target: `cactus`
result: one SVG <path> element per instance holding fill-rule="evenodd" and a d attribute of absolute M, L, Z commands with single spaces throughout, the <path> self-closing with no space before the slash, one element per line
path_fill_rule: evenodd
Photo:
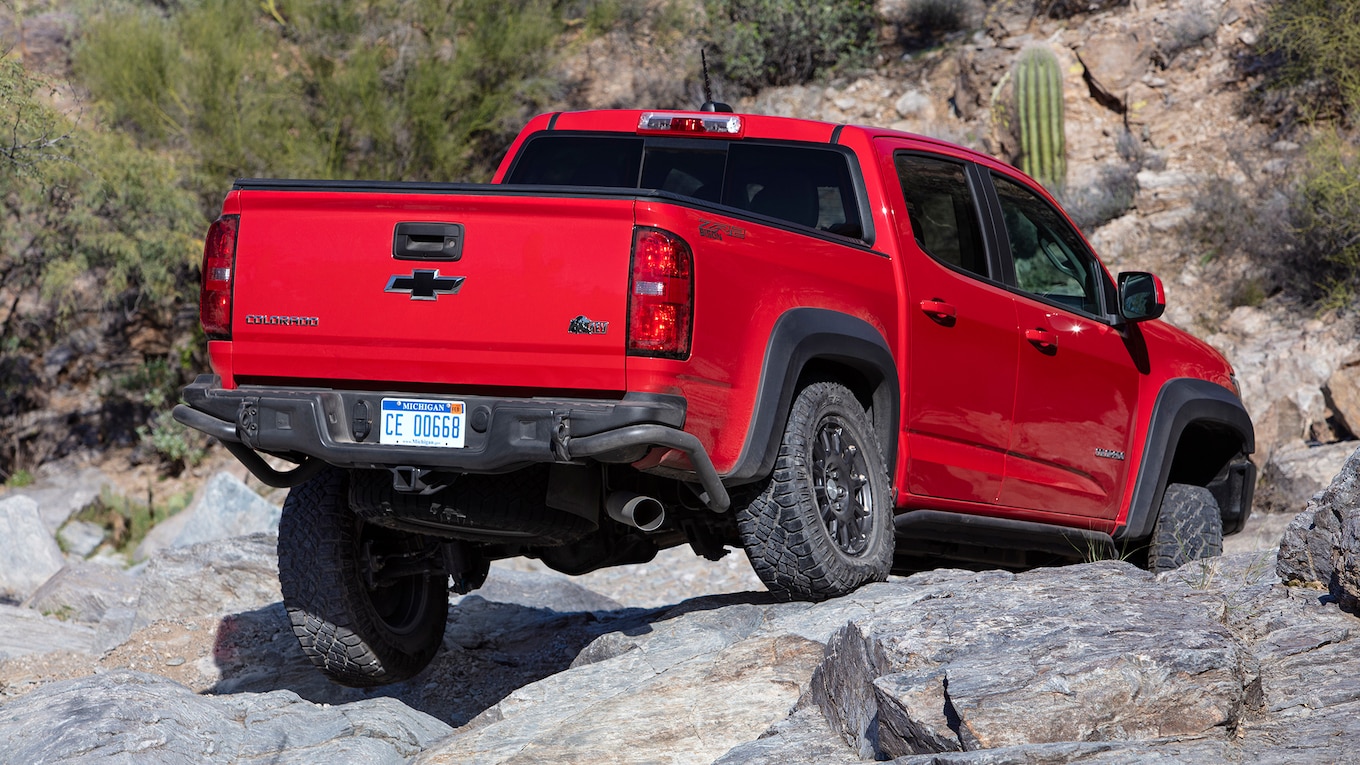
<path fill-rule="evenodd" d="M 1023 50 L 1015 66 L 1014 83 L 1016 102 L 1016 113 L 1020 137 L 1020 168 L 1055 193 L 1064 187 L 1066 175 L 1064 108 L 1061 69 L 1056 56 L 1047 46 L 1034 46 Z"/>

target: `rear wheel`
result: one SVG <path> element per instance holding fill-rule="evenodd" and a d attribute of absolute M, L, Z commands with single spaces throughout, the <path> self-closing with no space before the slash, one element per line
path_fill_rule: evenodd
<path fill-rule="evenodd" d="M 809 385 L 798 394 L 791 409 L 774 471 L 761 493 L 736 515 L 739 533 L 753 568 L 771 592 L 789 599 L 820 600 L 847 594 L 865 583 L 885 580 L 891 566 L 894 544 L 891 500 L 883 455 L 865 411 L 849 390 L 838 384 L 825 382 Z"/>
<path fill-rule="evenodd" d="M 339 683 L 359 687 L 383 685 L 414 676 L 429 663 L 442 643 L 448 608 L 448 577 L 439 570 L 437 543 L 426 537 L 367 524 L 349 509 L 346 473 L 337 470 L 327 470 L 292 490 L 285 502 L 280 523 L 278 548 L 281 590 L 290 621 L 304 653 L 315 666 Z"/>
<path fill-rule="evenodd" d="M 1166 489 L 1148 550 L 1148 570 L 1155 573 L 1173 570 L 1192 561 L 1222 554 L 1223 535 L 1221 514 L 1216 499 L 1207 488 L 1184 484 L 1169 484 Z"/>

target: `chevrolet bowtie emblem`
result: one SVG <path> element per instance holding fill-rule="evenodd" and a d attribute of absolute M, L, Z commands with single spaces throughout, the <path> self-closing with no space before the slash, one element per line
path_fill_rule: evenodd
<path fill-rule="evenodd" d="M 441 277 L 438 269 L 414 269 L 410 275 L 392 275 L 384 291 L 391 293 L 408 293 L 411 300 L 420 300 L 433 301 L 441 294 L 457 294 L 466 278 L 461 276 Z"/>

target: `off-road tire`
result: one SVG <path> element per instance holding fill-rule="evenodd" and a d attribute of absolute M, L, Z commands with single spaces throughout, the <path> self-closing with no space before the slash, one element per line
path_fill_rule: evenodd
<path fill-rule="evenodd" d="M 880 446 L 864 409 L 850 391 L 837 383 L 819 382 L 804 387 L 793 402 L 773 472 L 760 493 L 746 506 L 735 511 L 738 532 L 754 571 L 775 595 L 788 600 L 821 600 L 848 594 L 864 584 L 887 579 L 895 546 L 889 483 Z"/>
<path fill-rule="evenodd" d="M 283 507 L 278 540 L 280 582 L 283 600 L 295 634 L 305 655 L 316 667 L 340 684 L 357 687 L 377 686 L 408 679 L 428 665 L 442 643 L 448 612 L 448 577 L 440 573 L 424 573 L 401 577 L 387 584 L 370 588 L 365 579 L 365 551 L 388 555 L 427 549 L 430 539 L 365 523 L 348 507 L 348 478 L 343 471 L 328 469 L 290 491 Z"/>
<path fill-rule="evenodd" d="M 472 474 L 459 477 L 448 487 L 428 496 L 394 491 L 391 472 L 384 470 L 352 470 L 350 484 L 350 506 L 360 515 L 373 523 L 393 527 L 418 527 L 431 533 L 474 542 L 504 541 L 552 545 L 573 541 L 596 529 L 596 524 L 587 518 L 547 507 L 545 503 L 550 471 L 547 465 L 534 465 L 511 473 L 486 475 Z"/>
<path fill-rule="evenodd" d="M 1171 484 L 1166 487 L 1159 513 L 1148 548 L 1148 570 L 1155 573 L 1173 570 L 1195 560 L 1220 555 L 1222 551 L 1223 532 L 1220 510 L 1213 494 L 1207 488 L 1184 484 Z"/>

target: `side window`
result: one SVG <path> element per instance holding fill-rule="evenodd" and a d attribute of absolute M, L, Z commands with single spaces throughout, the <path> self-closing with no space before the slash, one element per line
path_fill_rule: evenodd
<path fill-rule="evenodd" d="M 632 188 L 636 188 L 643 146 L 643 140 L 634 137 L 596 136 L 562 136 L 540 135 L 530 139 L 521 151 L 505 181 L 507 183 Z"/>
<path fill-rule="evenodd" d="M 956 162 L 906 153 L 897 153 L 895 163 L 914 237 L 919 247 L 938 261 L 984 277 L 988 276 L 988 268 L 973 200 L 967 184 L 964 165 Z"/>
<path fill-rule="evenodd" d="M 1015 269 L 1017 287 L 1027 293 L 1093 315 L 1101 315 L 1101 306 L 1099 295 L 1103 279 L 1101 269 L 1076 232 L 1057 211 L 1041 197 L 1017 183 L 999 175 L 993 175 L 994 186 L 998 195 Z"/>
<path fill-rule="evenodd" d="M 845 156 L 839 151 L 791 146 L 733 143 L 729 149 L 726 184 L 722 201 L 726 205 L 777 218 L 801 225 L 855 238 L 864 236 L 852 177 Z"/>

